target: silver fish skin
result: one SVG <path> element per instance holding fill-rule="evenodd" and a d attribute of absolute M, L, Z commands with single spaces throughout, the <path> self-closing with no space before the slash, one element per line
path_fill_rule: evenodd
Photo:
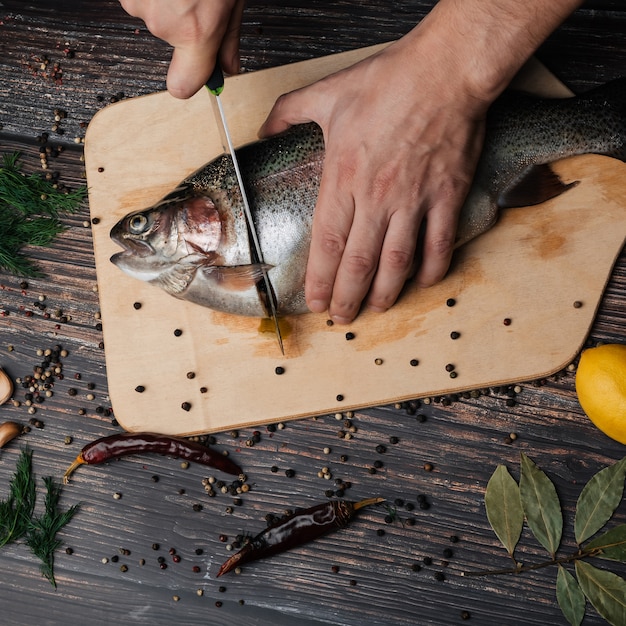
<path fill-rule="evenodd" d="M 125 250 L 112 256 L 110 260 L 127 274 L 158 286 L 173 296 L 225 313 L 257 317 L 268 316 L 262 278 L 265 268 L 276 292 L 279 316 L 307 312 L 304 296 L 304 281 L 314 211 L 324 160 L 324 144 L 321 130 L 314 124 L 295 126 L 280 135 L 239 148 L 237 154 L 265 263 L 262 267 L 253 256 L 241 198 L 230 156 L 222 155 L 186 178 L 176 189 L 150 208 L 128 214 L 113 227 L 110 237 Z M 621 78 L 581 95 L 564 99 L 543 99 L 520 93 L 505 93 L 489 108 L 484 146 L 472 185 L 460 213 L 455 246 L 459 247 L 492 228 L 502 208 L 539 204 L 566 191 L 571 185 L 564 185 L 548 166 L 558 159 L 592 152 L 626 161 L 626 78 Z"/>

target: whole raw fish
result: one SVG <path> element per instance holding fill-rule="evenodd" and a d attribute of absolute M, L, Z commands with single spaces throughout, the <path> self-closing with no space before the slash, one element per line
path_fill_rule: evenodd
<path fill-rule="evenodd" d="M 161 287 L 169 294 L 219 311 L 248 316 L 267 317 L 262 283 L 263 269 L 267 271 L 277 297 L 277 313 L 284 315 L 307 312 L 304 296 L 304 281 L 313 216 L 324 159 L 322 131 L 313 123 L 294 127 L 282 134 L 236 150 L 266 266 L 259 265 L 253 258 L 240 194 L 230 156 L 223 155 L 205 165 L 154 206 L 128 214 L 112 228 L 111 237 L 125 249 L 110 260 L 129 275 Z M 626 161 L 626 78 L 621 78 L 580 96 L 563 99 L 543 99 L 518 93 L 506 93 L 494 103 L 488 114 L 485 142 L 471 188 L 461 211 L 456 238 L 456 248 L 493 227 L 500 208 L 535 205 L 568 190 L 548 165 L 561 158 L 593 152 Z"/>

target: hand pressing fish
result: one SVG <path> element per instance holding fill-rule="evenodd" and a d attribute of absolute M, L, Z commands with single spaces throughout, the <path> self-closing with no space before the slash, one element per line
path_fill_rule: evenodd
<path fill-rule="evenodd" d="M 265 264 L 255 263 L 235 172 L 229 155 L 222 155 L 201 168 L 154 206 L 128 214 L 113 227 L 110 237 L 125 249 L 110 260 L 129 275 L 158 286 L 175 297 L 227 313 L 266 318 L 263 272 L 267 271 L 277 297 L 277 311 L 280 316 L 307 312 L 304 294 L 304 279 L 310 242 L 312 221 L 324 159 L 324 145 L 321 131 L 314 123 L 293 127 L 282 134 L 236 150 Z M 490 107 L 484 145 L 471 188 L 460 213 L 455 248 L 489 230 L 495 223 L 500 209 L 538 204 L 561 194 L 576 183 L 565 185 L 549 167 L 552 162 L 570 156 L 593 153 L 626 160 L 626 78 L 621 78 L 577 97 L 564 99 L 543 99 L 519 93 L 506 93 Z"/>

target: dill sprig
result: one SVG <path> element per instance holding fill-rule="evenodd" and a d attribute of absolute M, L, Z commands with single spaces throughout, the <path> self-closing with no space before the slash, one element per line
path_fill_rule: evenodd
<path fill-rule="evenodd" d="M 43 481 L 46 487 L 45 506 L 45 511 L 42 516 L 34 519 L 30 523 L 26 537 L 26 542 L 33 554 L 41 560 L 41 572 L 56 588 L 56 583 L 53 570 L 54 564 L 54 553 L 62 543 L 55 535 L 70 521 L 78 509 L 78 505 L 74 505 L 64 512 L 59 510 L 58 505 L 62 488 L 60 484 L 55 482 L 52 477 L 44 477 Z"/>
<path fill-rule="evenodd" d="M 36 482 L 32 467 L 32 450 L 22 450 L 16 464 L 16 470 L 9 487 L 9 497 L 0 503 L 0 547 L 23 538 L 35 556 L 41 560 L 41 573 L 56 587 L 54 575 L 54 554 L 62 542 L 57 538 L 57 534 L 72 518 L 78 509 L 78 505 L 74 505 L 66 511 L 60 511 L 58 505 L 63 487 L 51 477 L 43 477 L 46 492 L 44 503 L 44 513 L 38 517 L 34 517 L 36 497 Z"/>
<path fill-rule="evenodd" d="M 13 274 L 32 277 L 43 276 L 33 261 L 26 257 L 22 249 L 26 246 L 48 246 L 65 228 L 60 219 L 63 213 L 73 213 L 85 196 L 85 187 L 67 193 L 56 188 L 55 184 L 34 173 L 28 175 L 21 172 L 18 162 L 20 153 L 4 154 L 0 171 L 0 267 Z"/>
<path fill-rule="evenodd" d="M 0 547 L 20 539 L 27 533 L 34 509 L 36 497 L 36 487 L 32 469 L 32 451 L 22 450 L 16 464 L 16 469 L 9 486 L 9 495 L 7 499 L 0 502 Z"/>

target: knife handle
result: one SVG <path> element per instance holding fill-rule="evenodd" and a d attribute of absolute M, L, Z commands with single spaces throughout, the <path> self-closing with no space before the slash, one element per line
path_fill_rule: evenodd
<path fill-rule="evenodd" d="M 216 64 L 214 69 L 206 84 L 206 85 L 210 92 L 216 96 L 220 95 L 224 88 L 224 77 L 221 66 L 218 61 Z"/>

